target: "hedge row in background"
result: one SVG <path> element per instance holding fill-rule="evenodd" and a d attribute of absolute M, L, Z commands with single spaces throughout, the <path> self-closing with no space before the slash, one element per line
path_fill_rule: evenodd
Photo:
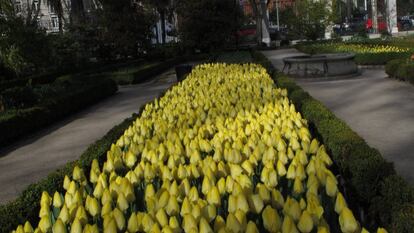
<path fill-rule="evenodd" d="M 22 136 L 25 135 L 69 114 L 79 110 L 115 93 L 117 90 L 117 84 L 111 79 L 100 78 L 93 82 L 93 84 L 82 86 L 75 86 L 76 89 L 66 93 L 64 92 L 59 95 L 45 100 L 40 103 L 28 108 L 23 108 L 13 109 L 0 114 L 0 141 L 0 145 L 5 145 Z"/>
<path fill-rule="evenodd" d="M 120 63 L 106 64 L 98 64 L 90 65 L 82 70 L 77 69 L 75 70 L 65 70 L 57 72 L 50 72 L 42 74 L 35 75 L 27 77 L 8 80 L 0 81 L 0 92 L 7 89 L 15 87 L 22 87 L 28 85 L 28 84 L 33 85 L 39 85 L 48 84 L 54 82 L 58 78 L 68 74 L 79 73 L 76 75 L 85 75 L 94 74 L 120 69 L 126 67 L 135 66 L 139 66 L 144 62 L 141 60 L 134 60 Z"/>
<path fill-rule="evenodd" d="M 407 59 L 396 59 L 388 62 L 385 68 L 386 73 L 391 77 L 394 78 L 404 81 L 407 81 L 413 84 L 414 84 L 414 61 Z"/>
<path fill-rule="evenodd" d="M 273 75 L 274 80 L 279 87 L 287 89 L 289 98 L 308 121 L 310 128 L 317 137 L 326 145 L 329 150 L 330 154 L 334 160 L 341 178 L 343 186 L 343 191 L 351 202 L 351 207 L 354 213 L 360 213 L 359 217 L 362 223 L 373 228 L 380 226 L 384 226 L 392 232 L 399 233 L 411 232 L 414 225 L 414 190 L 403 178 L 396 174 L 392 164 L 386 161 L 376 149 L 372 148 L 359 136 L 320 102 L 316 100 L 295 83 L 294 80 L 283 74 L 275 72 L 275 68 L 271 67 L 267 70 Z M 254 51 L 253 56 L 257 62 L 269 67 L 270 61 L 262 54 Z"/>
<path fill-rule="evenodd" d="M 110 76 L 113 79 L 120 85 L 137 84 L 146 81 L 150 78 L 161 73 L 178 64 L 188 59 L 182 57 L 170 59 L 163 62 L 156 62 L 144 64 L 140 66 L 127 67 L 113 72 L 105 73 L 105 74 Z"/>

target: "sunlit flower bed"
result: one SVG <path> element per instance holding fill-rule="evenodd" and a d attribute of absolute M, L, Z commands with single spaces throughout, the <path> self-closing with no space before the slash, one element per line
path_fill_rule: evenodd
<path fill-rule="evenodd" d="M 320 49 L 324 51 L 329 50 L 327 51 L 338 52 L 350 52 L 359 54 L 362 53 L 372 53 L 376 54 L 381 53 L 406 53 L 410 51 L 408 48 L 399 47 L 390 45 L 379 45 L 373 44 L 369 45 L 367 44 L 359 44 L 337 43 L 329 43 L 327 44 L 315 44 L 310 46 L 313 46 L 315 50 L 316 49 Z"/>
<path fill-rule="evenodd" d="M 196 67 L 186 80 L 173 87 L 161 98 L 146 106 L 142 114 L 107 153 L 107 158 L 102 166 L 94 159 L 89 172 L 75 167 L 72 177 L 65 177 L 63 185 L 66 193 L 43 194 L 40 203 L 39 222 L 35 229 L 27 222 L 17 228 L 15 232 L 72 232 L 76 233 L 117 232 L 279 232 L 287 233 L 302 232 L 315 232 L 322 233 L 340 230 L 347 233 L 368 232 L 358 223 L 338 188 L 338 180 L 329 168 L 332 162 L 324 147 L 310 133 L 306 122 L 288 100 L 286 90 L 277 89 L 265 69 L 257 65 L 241 65 L 207 64 Z M 381 228 L 377 232 L 387 232 Z"/>

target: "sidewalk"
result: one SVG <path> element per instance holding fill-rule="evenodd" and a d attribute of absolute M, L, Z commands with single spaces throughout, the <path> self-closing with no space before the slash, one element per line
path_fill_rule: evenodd
<path fill-rule="evenodd" d="M 297 82 L 304 90 L 308 92 L 315 98 L 322 102 L 340 118 L 346 122 L 350 127 L 366 140 L 369 145 L 378 149 L 387 160 L 393 162 L 398 173 L 404 177 L 409 183 L 414 184 L 414 86 L 410 84 L 398 81 L 393 79 L 389 79 L 383 69 L 362 69 L 362 75 L 354 78 L 339 80 L 334 80 L 314 81 L 302 80 Z M 285 50 L 264 51 L 264 53 L 280 71 L 283 66 L 282 57 L 301 54 L 293 49 L 287 49 Z"/>
<path fill-rule="evenodd" d="M 114 126 L 122 121 L 133 113 L 138 111 L 141 106 L 152 100 L 165 90 L 176 82 L 175 71 L 171 69 L 149 82 L 138 85 L 124 87 L 120 87 L 118 93 L 107 99 L 45 129 L 17 143 L 11 147 L 0 151 L 0 199 L 0 204 L 3 204 L 13 199 L 29 185 L 44 178 L 51 172 L 63 166 L 68 162 L 76 160 L 87 147 L 94 142 L 99 139 Z"/>

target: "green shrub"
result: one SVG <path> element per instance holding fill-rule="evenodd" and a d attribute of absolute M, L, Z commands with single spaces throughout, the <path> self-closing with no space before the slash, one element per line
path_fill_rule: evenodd
<path fill-rule="evenodd" d="M 6 113 L 2 113 L 0 116 L 0 132 L 8 132 L 0 134 L 0 145 L 4 145 L 24 135 L 40 128 L 62 117 L 79 110 L 104 98 L 115 93 L 117 90 L 117 85 L 113 80 L 107 79 L 99 79 L 101 80 L 96 80 L 94 84 L 86 85 L 85 86 L 79 85 L 73 86 L 70 91 L 65 92 L 51 98 L 46 99 L 41 103 L 31 108 L 21 109 Z"/>
<path fill-rule="evenodd" d="M 405 59 L 396 59 L 394 60 L 388 61 L 385 67 L 385 72 L 391 77 L 395 77 L 398 70 L 400 66 L 404 61 L 405 63 Z"/>
<path fill-rule="evenodd" d="M 5 90 L 1 93 L 0 98 L 1 101 L 6 110 L 8 109 L 19 108 L 29 108 L 34 106 L 38 101 L 38 97 L 35 93 L 31 87 L 27 86 L 23 87 L 16 87 Z"/>
<path fill-rule="evenodd" d="M 414 205 L 412 204 L 405 204 L 401 206 L 399 210 L 395 211 L 392 216 L 392 218 L 391 225 L 389 229 L 392 230 L 389 232 L 407 233 L 411 233 L 413 232 L 414 220 Z"/>

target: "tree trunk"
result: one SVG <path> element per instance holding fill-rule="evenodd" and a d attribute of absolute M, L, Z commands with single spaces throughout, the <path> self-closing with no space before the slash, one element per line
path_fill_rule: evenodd
<path fill-rule="evenodd" d="M 75 25 L 80 23 L 83 21 L 84 11 L 83 1 L 81 0 L 71 0 L 71 8 L 70 13 L 71 23 L 75 24 Z"/>
<path fill-rule="evenodd" d="M 261 24 L 262 19 L 261 14 L 259 10 L 255 0 L 249 0 L 251 6 L 254 14 L 256 18 L 256 37 L 258 46 L 261 46 L 262 40 L 262 22 Z"/>
<path fill-rule="evenodd" d="M 161 28 L 162 36 L 161 34 L 162 38 L 162 44 L 165 44 L 166 42 L 166 33 L 165 16 L 165 9 L 161 9 L 160 14 Z"/>
<path fill-rule="evenodd" d="M 59 16 L 58 19 L 59 23 L 58 21 L 59 25 L 59 33 L 62 34 L 63 34 L 63 24 L 62 20 L 63 22 L 63 17 Z"/>

